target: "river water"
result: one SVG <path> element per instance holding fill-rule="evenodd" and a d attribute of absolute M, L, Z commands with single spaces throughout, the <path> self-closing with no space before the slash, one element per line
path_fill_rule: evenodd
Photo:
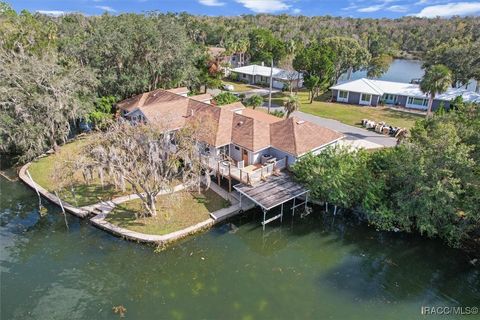
<path fill-rule="evenodd" d="M 377 79 L 388 81 L 408 83 L 413 79 L 420 79 L 424 76 L 424 71 L 422 68 L 423 61 L 418 60 L 398 59 L 394 59 L 390 65 L 388 70 L 381 76 Z M 367 71 L 358 71 L 350 74 L 350 80 L 354 80 L 367 77 Z M 475 91 L 477 86 L 477 82 L 472 79 L 466 87 L 468 90 Z M 344 74 L 340 77 L 339 82 L 344 82 L 348 80 L 348 74 Z"/>
<path fill-rule="evenodd" d="M 480 270 L 472 266 L 464 253 L 448 248 L 439 242 L 410 235 L 377 232 L 354 219 L 324 213 L 317 208 L 305 219 L 286 217 L 282 224 L 270 225 L 264 233 L 259 223 L 261 217 L 254 212 L 232 221 L 239 229 L 234 228 L 228 223 L 169 247 L 157 254 L 152 247 L 124 241 L 95 228 L 84 221 L 68 215 L 68 230 L 58 208 L 47 203 L 48 215 L 39 218 L 36 194 L 19 182 L 10 182 L 0 177 L 1 292 L 0 319 L 119 319 L 111 307 L 121 305 L 126 307 L 126 319 L 402 319 L 419 319 L 421 306 L 480 306 Z M 465 319 L 476 319 L 480 317 L 470 316 Z"/>
<path fill-rule="evenodd" d="M 379 79 L 381 80 L 399 82 L 409 83 L 413 79 L 417 79 L 422 78 L 424 74 L 424 70 L 422 68 L 422 61 L 418 60 L 394 59 L 391 64 L 387 72 L 384 73 Z M 350 80 L 354 80 L 362 78 L 367 77 L 367 71 L 358 71 L 351 74 Z M 346 81 L 348 78 L 347 74 L 343 74 L 339 81 Z"/>

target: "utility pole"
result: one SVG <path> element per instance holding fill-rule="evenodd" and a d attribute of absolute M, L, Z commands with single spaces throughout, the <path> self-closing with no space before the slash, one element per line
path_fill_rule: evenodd
<path fill-rule="evenodd" d="M 270 79 L 269 97 L 268 108 L 268 112 L 270 115 L 271 102 L 272 98 L 272 94 L 273 78 L 273 57 L 271 61 Z"/>

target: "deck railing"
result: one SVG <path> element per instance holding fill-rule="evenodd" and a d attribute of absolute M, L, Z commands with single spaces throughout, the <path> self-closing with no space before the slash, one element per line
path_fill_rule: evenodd
<path fill-rule="evenodd" d="M 254 184 L 271 175 L 276 171 L 282 170 L 287 167 L 287 159 L 285 158 L 279 160 L 262 166 L 254 170 L 250 171 L 243 168 L 239 168 L 234 164 L 232 162 L 226 161 L 219 157 L 204 155 L 200 155 L 201 159 L 204 164 L 214 171 L 214 174 L 219 174 L 225 177 L 233 178 L 243 183 L 251 185 Z"/>
<path fill-rule="evenodd" d="M 287 166 L 287 157 L 281 159 L 276 161 L 275 164 L 275 169 L 280 170 L 285 169 Z"/>

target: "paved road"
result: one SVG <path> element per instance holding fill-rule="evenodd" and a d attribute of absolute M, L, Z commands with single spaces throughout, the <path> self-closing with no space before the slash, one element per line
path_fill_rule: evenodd
<path fill-rule="evenodd" d="M 292 114 L 298 118 L 318 124 L 318 125 L 338 131 L 346 135 L 345 142 L 356 147 L 364 147 L 369 149 L 383 147 L 391 147 L 396 145 L 396 139 L 385 135 L 379 134 L 375 132 L 360 128 L 344 124 L 336 120 L 328 119 L 313 115 L 298 111 L 297 111 Z"/>

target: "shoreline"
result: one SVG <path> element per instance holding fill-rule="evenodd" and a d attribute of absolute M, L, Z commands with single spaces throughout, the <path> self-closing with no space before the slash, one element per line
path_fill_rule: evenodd
<path fill-rule="evenodd" d="M 65 209 L 65 211 L 79 218 L 88 220 L 90 224 L 99 229 L 126 240 L 144 243 L 149 243 L 163 245 L 185 238 L 192 235 L 209 229 L 214 225 L 223 221 L 243 210 L 247 210 L 254 207 L 253 203 L 247 203 L 241 206 L 238 201 L 233 195 L 228 193 L 213 182 L 211 182 L 210 189 L 224 199 L 232 203 L 229 207 L 220 209 L 209 213 L 210 217 L 203 221 L 182 229 L 163 235 L 155 235 L 142 233 L 123 228 L 109 222 L 105 219 L 110 211 L 118 204 L 135 199 L 139 196 L 134 194 L 126 196 L 118 197 L 109 201 L 105 201 L 79 208 L 72 205 L 59 199 L 53 194 L 29 177 L 27 171 L 31 164 L 31 161 L 21 167 L 18 173 L 20 180 L 32 189 L 39 193 L 40 196 L 54 204 Z M 174 193 L 184 189 L 184 185 L 180 185 L 174 188 Z"/>

